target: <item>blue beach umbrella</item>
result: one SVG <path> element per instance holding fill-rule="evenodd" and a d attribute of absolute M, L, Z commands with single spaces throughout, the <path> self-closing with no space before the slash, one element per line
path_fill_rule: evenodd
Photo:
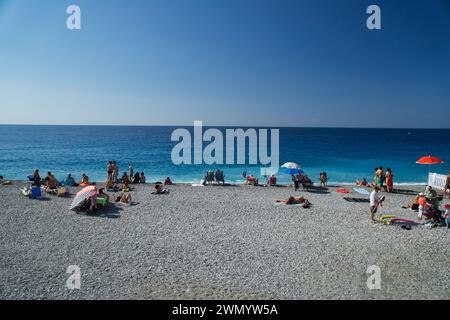
<path fill-rule="evenodd" d="M 298 168 L 294 168 L 290 169 L 288 168 L 284 170 L 284 173 L 291 175 L 299 174 L 303 174 L 305 172 L 302 169 Z"/>

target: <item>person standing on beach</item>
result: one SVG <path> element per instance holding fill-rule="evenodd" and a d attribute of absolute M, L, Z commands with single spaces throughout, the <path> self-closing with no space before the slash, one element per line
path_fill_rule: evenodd
<path fill-rule="evenodd" d="M 383 200 L 384 202 L 384 197 L 379 198 L 379 193 L 378 193 L 380 189 L 378 186 L 375 186 L 373 191 L 371 192 L 370 197 L 370 211 L 371 215 L 370 220 L 372 222 L 376 222 L 375 215 L 379 206 L 382 206 Z"/>
<path fill-rule="evenodd" d="M 379 180 L 379 184 L 380 190 L 384 190 L 385 175 L 384 174 L 383 168 L 384 167 L 380 166 L 377 172 L 377 175 Z"/>
<path fill-rule="evenodd" d="M 116 162 L 117 161 L 113 161 L 113 167 L 114 165 L 113 172 L 113 182 L 116 183 L 117 183 L 118 179 L 119 172 L 119 168 Z"/>
<path fill-rule="evenodd" d="M 129 172 L 129 176 L 130 180 L 134 175 L 134 171 L 133 168 L 129 162 L 128 166 Z"/>
<path fill-rule="evenodd" d="M 111 180 L 113 175 L 114 168 L 113 163 L 112 161 L 109 161 L 107 167 L 107 180 Z"/>
<path fill-rule="evenodd" d="M 41 178 L 39 174 L 39 170 L 37 169 L 36 169 L 33 174 L 33 184 L 31 185 L 35 186 L 40 187 L 41 183 Z"/>
<path fill-rule="evenodd" d="M 379 169 L 378 167 L 376 168 L 375 169 L 373 181 L 373 186 L 376 187 L 374 186 L 379 186 L 379 179 L 378 175 Z"/>
<path fill-rule="evenodd" d="M 449 191 L 450 189 L 450 171 L 449 171 L 446 179 L 446 183 L 444 187 L 444 193 L 443 195 L 445 199 L 445 197 L 448 189 Z M 449 199 L 450 197 L 450 190 L 449 192 Z"/>
<path fill-rule="evenodd" d="M 393 174 L 391 169 L 389 167 L 386 171 L 385 177 L 386 189 L 386 190 L 388 193 L 393 192 L 393 182 L 394 174 Z"/>

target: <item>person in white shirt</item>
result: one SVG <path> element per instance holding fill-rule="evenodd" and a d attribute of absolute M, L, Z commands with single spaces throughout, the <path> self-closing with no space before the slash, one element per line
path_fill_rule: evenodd
<path fill-rule="evenodd" d="M 371 192 L 370 197 L 370 208 L 371 216 L 370 221 L 372 222 L 376 222 L 375 215 L 379 206 L 382 206 L 382 204 L 384 200 L 384 196 L 380 198 L 378 193 L 380 189 L 378 186 L 375 186 L 373 191 Z"/>

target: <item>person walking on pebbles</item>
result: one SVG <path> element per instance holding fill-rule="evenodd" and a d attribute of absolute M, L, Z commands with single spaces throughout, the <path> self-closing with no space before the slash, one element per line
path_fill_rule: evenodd
<path fill-rule="evenodd" d="M 370 222 L 376 222 L 375 215 L 379 206 L 382 206 L 382 204 L 385 199 L 385 198 L 383 195 L 380 199 L 379 194 L 380 188 L 379 186 L 375 186 L 373 191 L 371 192 L 370 197 L 370 214 L 371 212 Z"/>

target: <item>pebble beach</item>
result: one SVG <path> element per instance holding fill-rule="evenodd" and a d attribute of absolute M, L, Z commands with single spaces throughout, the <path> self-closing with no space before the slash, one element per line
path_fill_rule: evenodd
<path fill-rule="evenodd" d="M 63 198 L 47 195 L 41 200 L 31 200 L 21 195 L 18 189 L 26 183 L 14 182 L 13 186 L 0 186 L 0 299 L 283 299 L 450 299 L 449 234 L 447 227 L 428 228 L 418 225 L 406 230 L 397 225 L 369 224 L 369 202 L 346 202 L 333 186 L 325 190 L 293 191 L 291 187 L 212 186 L 198 187 L 187 185 L 169 186 L 170 195 L 151 195 L 152 185 L 136 185 L 131 193 L 135 204 L 128 206 L 111 203 L 95 215 L 79 214 L 69 209 L 73 196 L 81 188 L 71 188 L 71 196 Z M 416 193 L 424 190 L 419 186 L 402 186 L 399 193 L 386 194 L 386 200 L 379 213 L 417 220 L 417 214 L 403 208 Z M 295 206 L 273 206 L 274 199 L 285 199 L 292 195 L 303 196 L 313 204 L 309 209 Z M 81 289 L 70 290 L 66 285 L 69 275 L 66 269 L 73 264 L 81 270 Z M 369 289 L 367 268 L 374 265 L 380 267 L 381 289 Z M 354 193 L 346 196 L 368 198 Z"/>

